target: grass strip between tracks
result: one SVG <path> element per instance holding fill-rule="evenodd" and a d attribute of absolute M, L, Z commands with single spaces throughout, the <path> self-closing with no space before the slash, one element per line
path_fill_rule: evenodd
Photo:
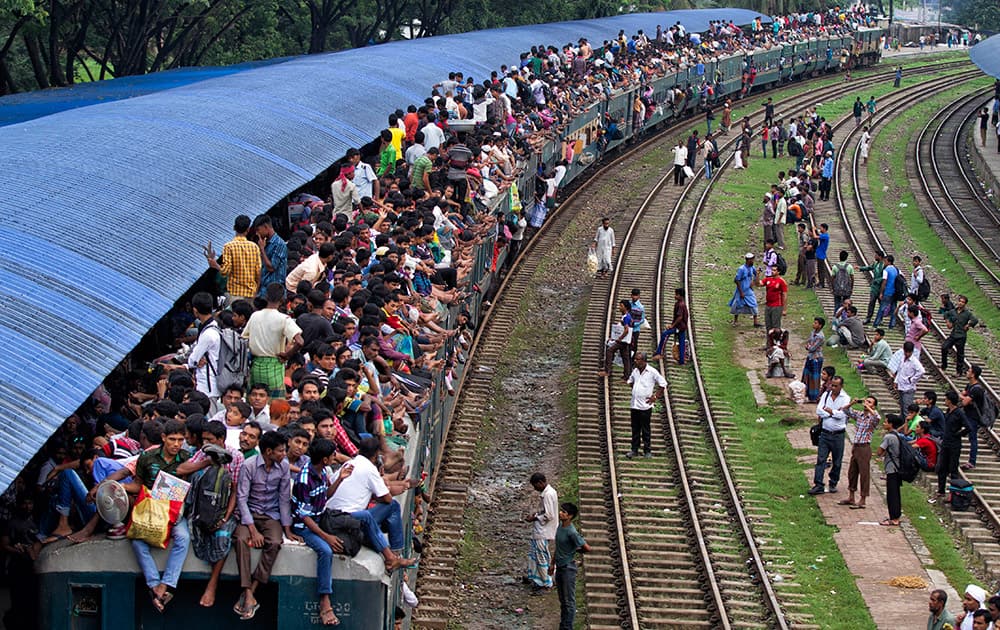
<path fill-rule="evenodd" d="M 851 576 L 832 537 L 834 530 L 827 524 L 817 505 L 803 494 L 808 485 L 796 456 L 812 454 L 811 449 L 794 450 L 784 437 L 788 428 L 777 420 L 800 415 L 791 401 L 773 403 L 770 408 L 758 409 L 739 360 L 734 357 L 738 334 L 728 325 L 731 318 L 723 302 L 732 292 L 732 275 L 739 262 L 739 251 L 760 249 L 759 197 L 780 168 L 788 168 L 788 161 L 765 159 L 753 157 L 747 170 L 726 173 L 714 197 L 720 200 L 703 226 L 704 246 L 734 253 L 731 258 L 719 257 L 715 266 L 707 268 L 705 295 L 716 296 L 709 311 L 710 334 L 699 347 L 712 399 L 729 407 L 738 428 L 736 438 L 749 457 L 758 485 L 747 490 L 747 497 L 769 506 L 780 545 L 791 559 L 791 566 L 810 606 L 808 611 L 820 626 L 871 627 L 873 623 Z M 975 579 L 949 533 L 919 487 L 903 485 L 903 511 L 912 522 L 930 553 L 935 567 L 945 573 L 950 583 L 959 590 Z M 821 310 L 814 292 L 791 286 L 786 325 L 805 335 L 813 316 Z M 842 349 L 826 349 L 825 357 L 845 378 L 845 389 L 857 397 L 868 393 Z M 854 94 L 823 105 L 831 118 L 850 107 Z M 787 393 L 765 383 L 772 401 L 788 401 Z M 870 90 L 878 97 L 892 88 Z M 766 418 L 763 424 L 751 420 L 759 416 Z M 781 572 L 782 566 L 771 566 L 772 571 Z M 911 200 L 910 207 L 920 215 Z M 921 219 L 915 225 L 926 225 Z"/>
<path fill-rule="evenodd" d="M 930 98 L 911 108 L 877 131 L 873 140 L 873 153 L 866 167 L 872 204 L 880 222 L 897 253 L 895 258 L 908 266 L 911 248 L 923 255 L 926 264 L 946 279 L 950 293 L 967 295 L 970 308 L 992 330 L 996 330 L 998 322 L 996 307 L 965 270 L 979 268 L 972 256 L 960 248 L 947 245 L 928 223 L 910 186 L 906 161 L 910 151 L 909 142 L 938 110 L 962 95 L 992 84 L 991 77 L 984 77 Z M 1000 362 L 982 334 L 972 333 L 968 339 L 968 347 L 995 372 L 1000 371 Z M 935 304 L 944 287 L 934 287 L 932 291 Z M 943 256 L 934 256 L 934 252 L 949 252 Z M 937 221 L 936 213 L 929 218 Z"/>

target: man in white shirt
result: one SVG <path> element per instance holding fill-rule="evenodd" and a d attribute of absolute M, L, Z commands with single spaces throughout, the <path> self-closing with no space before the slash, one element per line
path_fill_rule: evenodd
<path fill-rule="evenodd" d="M 440 148 L 445 140 L 445 135 L 441 128 L 435 124 L 435 119 L 432 114 L 428 114 L 428 123 L 419 130 L 424 133 L 424 145 L 428 150 L 432 148 Z"/>
<path fill-rule="evenodd" d="M 221 393 L 218 388 L 216 376 L 218 367 L 221 336 L 218 325 L 212 316 L 213 302 L 212 296 L 206 292 L 198 292 L 192 298 L 192 308 L 195 316 L 199 321 L 199 333 L 195 344 L 188 358 L 187 367 L 195 372 L 196 389 L 207 395 L 214 406 Z"/>
<path fill-rule="evenodd" d="M 532 523 L 532 531 L 528 559 L 527 575 L 524 581 L 533 585 L 535 594 L 541 594 L 553 587 L 553 578 L 549 571 L 549 565 L 559 522 L 558 517 L 559 508 L 557 492 L 548 482 L 544 473 L 535 472 L 529 480 L 535 490 L 540 493 L 538 510 L 524 519 L 528 523 Z"/>
<path fill-rule="evenodd" d="M 378 438 L 369 437 L 361 440 L 358 449 L 359 453 L 349 462 L 344 465 L 353 467 L 350 475 L 342 481 L 324 508 L 345 512 L 360 521 L 368 545 L 383 556 L 387 571 L 412 566 L 416 561 L 399 557 L 404 545 L 404 535 L 400 504 L 393 499 L 389 488 L 375 464 L 380 450 Z M 383 523 L 388 527 L 388 541 L 381 529 Z M 368 509 L 368 504 L 374 498 L 376 504 Z"/>
<path fill-rule="evenodd" d="M 816 464 L 814 474 L 814 486 L 807 492 L 813 496 L 827 491 L 823 483 L 823 477 L 828 456 L 832 459 L 829 475 L 829 493 L 836 493 L 842 465 L 847 418 L 844 410 L 851 404 L 851 398 L 843 389 L 843 378 L 835 375 L 831 380 L 830 390 L 821 395 L 816 408 L 816 414 L 821 427 Z"/>
<path fill-rule="evenodd" d="M 634 357 L 634 367 L 627 381 L 632 387 L 630 410 L 632 436 L 631 437 L 631 448 L 625 457 L 632 458 L 637 456 L 641 436 L 645 458 L 651 458 L 651 413 L 654 402 L 663 397 L 663 391 L 666 386 L 665 378 L 653 367 L 648 366 L 646 352 L 637 352 Z"/>
<path fill-rule="evenodd" d="M 359 197 L 370 197 L 374 199 L 378 198 L 380 193 L 378 177 L 370 164 L 361 161 L 360 151 L 354 147 L 347 150 L 347 158 L 350 164 L 354 165 L 354 176 L 352 180 L 357 190 Z"/>
<path fill-rule="evenodd" d="M 925 272 L 922 266 L 922 258 L 916 255 L 912 258 L 914 267 L 909 282 L 909 293 L 915 296 L 918 296 L 919 290 L 925 279 Z M 919 296 L 917 300 L 919 303 Z"/>
<path fill-rule="evenodd" d="M 405 152 L 405 159 L 408 165 L 411 167 L 416 160 L 427 152 L 427 150 L 423 144 L 425 137 L 422 131 L 417 131 L 414 135 L 414 143 L 407 148 Z"/>
<path fill-rule="evenodd" d="M 901 413 L 905 418 L 908 406 L 915 402 L 915 392 L 920 380 L 925 373 L 925 369 L 914 354 L 914 343 L 906 340 L 903 345 L 903 359 L 895 375 L 894 384 L 899 394 Z"/>
<path fill-rule="evenodd" d="M 292 318 L 278 310 L 284 300 L 285 287 L 277 283 L 272 283 L 266 289 L 267 307 L 254 313 L 249 319 L 241 336 L 248 340 L 249 349 L 253 357 L 251 368 L 251 384 L 261 383 L 265 385 L 271 398 L 285 398 L 284 371 L 284 363 L 291 356 L 298 352 L 303 345 L 301 330 Z"/>

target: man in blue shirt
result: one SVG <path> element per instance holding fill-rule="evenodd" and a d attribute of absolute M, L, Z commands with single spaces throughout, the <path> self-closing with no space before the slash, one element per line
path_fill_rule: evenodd
<path fill-rule="evenodd" d="M 894 265 L 894 259 L 893 255 L 885 255 L 886 264 L 883 270 L 880 292 L 880 307 L 874 323 L 874 327 L 879 327 L 884 316 L 889 313 L 890 319 L 889 328 L 895 326 L 896 320 L 896 304 L 894 292 L 895 280 L 899 272 L 898 268 Z"/>
<path fill-rule="evenodd" d="M 826 263 L 827 255 L 830 239 L 828 232 L 828 224 L 822 223 L 816 236 L 818 242 L 816 253 L 819 287 L 823 288 L 829 280 L 832 285 Z"/>
<path fill-rule="evenodd" d="M 821 167 L 821 179 L 819 187 L 820 196 L 820 200 L 829 200 L 832 186 L 832 179 L 834 171 L 834 162 L 832 150 L 826 150 Z"/>
<path fill-rule="evenodd" d="M 254 225 L 257 243 L 261 253 L 261 281 L 259 291 L 259 297 L 265 297 L 267 286 L 272 283 L 284 284 L 287 274 L 287 247 L 285 241 L 275 233 L 270 215 L 263 214 L 255 218 Z"/>
<path fill-rule="evenodd" d="M 631 305 L 629 311 L 632 321 L 633 331 L 631 345 L 631 349 L 633 354 L 637 351 L 639 334 L 641 330 L 642 324 L 645 320 L 644 307 L 640 300 L 640 289 L 634 288 L 631 292 Z"/>

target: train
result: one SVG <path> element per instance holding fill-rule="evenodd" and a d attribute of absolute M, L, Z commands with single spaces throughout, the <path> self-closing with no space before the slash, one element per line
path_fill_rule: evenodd
<path fill-rule="evenodd" d="M 168 615 L 160 617 L 142 594 L 144 587 L 127 542 L 98 541 L 74 546 L 56 545 L 44 552 L 36 568 L 44 595 L 39 627 L 88 630 L 218 623 L 222 628 L 234 624 L 230 604 L 238 594 L 233 557 L 227 563 L 215 608 L 205 609 L 198 605 L 198 596 L 210 568 L 190 555 L 184 567 L 180 589 Z M 732 55 L 656 79 L 652 84 L 655 113 L 643 125 L 641 133 L 646 136 L 678 119 L 698 114 L 704 105 L 753 96 L 771 88 L 826 73 L 874 65 L 880 60 L 884 28 L 863 28 L 848 35 L 823 37 Z M 536 173 L 549 171 L 559 162 L 571 156 L 563 188 L 599 162 L 601 157 L 635 140 L 633 127 L 629 122 L 638 87 L 613 92 L 609 98 L 592 105 L 567 124 L 560 135 L 532 154 L 518 183 L 522 199 L 528 201 L 535 188 Z M 337 557 L 334 562 L 336 612 L 342 621 L 341 628 L 393 628 L 400 575 L 385 576 L 380 560 L 372 552 L 364 551 L 356 559 Z M 307 548 L 291 547 L 281 552 L 271 583 L 260 590 L 263 612 L 252 622 L 242 622 L 240 627 L 279 627 L 290 630 L 315 627 L 319 620 L 315 599 L 315 555 Z M 444 399 L 431 404 L 432 413 L 406 452 L 411 470 L 424 470 L 433 477 L 440 465 L 453 400 Z M 494 239 L 485 239 L 478 249 L 476 270 L 503 269 L 505 252 L 493 259 Z M 513 202 L 506 192 L 489 202 L 497 213 L 509 212 Z M 478 284 L 485 291 L 498 280 L 497 272 L 477 271 Z M 609 121 L 617 121 L 621 133 L 611 137 L 606 133 Z M 482 305 L 479 296 L 470 308 L 478 319 Z M 412 497 L 404 498 L 403 514 L 409 514 Z M 712 85 L 711 95 L 703 96 L 703 86 Z"/>

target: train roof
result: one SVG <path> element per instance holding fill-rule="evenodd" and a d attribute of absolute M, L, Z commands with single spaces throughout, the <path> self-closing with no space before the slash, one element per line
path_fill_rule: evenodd
<path fill-rule="evenodd" d="M 170 73 L 75 88 L 57 98 L 49 92 L 0 99 L 0 111 L 35 104 L 36 112 L 0 129 L 0 166 L 5 182 L 0 207 L 6 219 L 0 229 L 0 332 L 5 342 L 0 353 L 0 480 L 5 489 L 30 458 L 205 271 L 201 245 L 228 241 L 235 215 L 264 213 L 285 195 L 313 179 L 352 147 L 368 143 L 385 125 L 388 110 L 422 102 L 432 85 L 457 70 L 481 80 L 502 61 L 516 62 L 519 53 L 537 44 L 560 45 L 583 37 L 599 42 L 619 33 L 653 32 L 679 21 L 690 30 L 705 30 L 710 20 L 733 20 L 742 25 L 765 15 L 737 8 L 623 15 L 600 19 L 508 28 L 390 43 L 361 49 L 300 57 L 224 71 Z"/>

